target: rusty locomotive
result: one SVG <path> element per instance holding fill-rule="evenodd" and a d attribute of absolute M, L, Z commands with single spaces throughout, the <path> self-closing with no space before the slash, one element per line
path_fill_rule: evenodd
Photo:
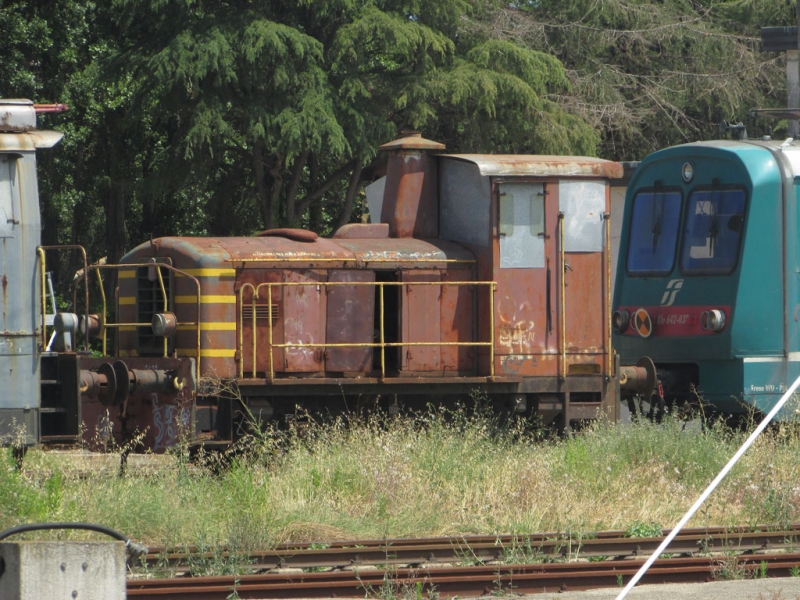
<path fill-rule="evenodd" d="M 111 436 L 118 441 L 142 431 L 145 446 L 157 450 L 171 445 L 182 427 L 193 444 L 226 445 L 235 442 L 253 419 L 290 419 L 300 409 L 333 414 L 376 403 L 390 410 L 452 401 L 479 390 L 501 411 L 537 416 L 546 424 L 563 429 L 603 415 L 616 420 L 621 385 L 641 390 L 653 384 L 654 373 L 642 367 L 620 367 L 611 346 L 611 258 L 610 184 L 622 175 L 622 164 L 594 158 L 514 155 L 444 154 L 444 146 L 411 133 L 380 148 L 388 154 L 385 177 L 371 186 L 371 223 L 345 225 L 329 239 L 303 229 L 272 229 L 250 237 L 214 238 L 163 237 L 140 244 L 114 265 L 87 265 L 82 273 L 87 296 L 83 314 L 58 313 L 54 344 L 48 344 L 44 254 L 35 231 L 18 273 L 30 310 L 6 302 L 12 313 L 26 315 L 19 329 L 25 332 L 23 387 L 41 386 L 40 400 L 0 401 L 0 435 L 8 434 L 12 420 L 27 426 L 28 443 L 57 438 Z M 115 308 L 89 314 L 88 278 L 112 270 L 116 275 Z M 74 341 L 92 336 L 102 339 L 103 357 L 91 359 Z M 2 378 L 16 381 L 19 372 L 7 366 L 10 353 L 0 351 Z M 1 153 L 11 136 L 32 137 L 43 132 L 2 133 Z M 22 155 L 33 164 L 36 141 Z M 13 171 L 24 165 L 17 159 L 3 158 Z M 1 339 L 14 341 L 5 322 Z"/>

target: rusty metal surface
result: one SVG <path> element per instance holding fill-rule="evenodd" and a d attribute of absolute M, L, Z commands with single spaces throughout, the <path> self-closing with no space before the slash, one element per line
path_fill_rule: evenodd
<path fill-rule="evenodd" d="M 476 286 L 463 286 L 443 285 L 440 289 L 440 340 L 445 343 L 477 339 L 475 324 L 477 320 Z M 476 348 L 461 346 L 442 346 L 440 350 L 442 375 L 460 375 L 477 374 L 476 363 Z M 442 281 L 475 281 L 473 269 L 449 269 L 441 273 Z"/>
<path fill-rule="evenodd" d="M 605 321 L 602 317 L 606 303 L 603 292 L 605 275 L 603 253 L 566 253 L 565 285 L 566 297 L 566 347 L 568 354 L 590 354 L 596 357 L 598 363 L 603 362 L 603 350 L 605 346 L 604 331 Z"/>
<path fill-rule="evenodd" d="M 559 181 L 545 182 L 545 241 L 543 266 L 536 268 L 499 268 L 498 257 L 503 250 L 499 236 L 494 239 L 493 277 L 498 283 L 495 304 L 496 334 L 496 372 L 510 376 L 547 377 L 574 375 L 584 377 L 588 375 L 608 373 L 611 368 L 606 345 L 606 319 L 602 316 L 607 305 L 605 294 L 606 278 L 606 245 L 599 244 L 596 251 L 566 252 L 562 243 L 563 231 L 559 198 Z M 577 218 L 593 219 L 602 236 L 604 225 L 602 215 L 586 214 Z M 590 406 L 586 411 L 594 411 L 596 407 Z"/>
<path fill-rule="evenodd" d="M 170 579 L 132 580 L 127 583 L 128 597 L 149 598 L 225 598 L 234 593 L 241 598 L 359 597 L 389 587 L 394 590 L 414 590 L 418 593 L 435 593 L 441 597 L 472 597 L 496 594 L 531 594 L 557 590 L 583 590 L 618 586 L 631 578 L 644 561 L 639 560 L 578 563 L 550 563 L 460 567 L 446 567 L 384 570 L 380 569 L 363 569 L 310 573 L 247 575 L 236 577 L 207 577 Z M 658 560 L 642 579 L 642 584 L 683 583 L 711 580 L 715 570 L 721 570 L 720 558 L 705 557 L 701 558 L 675 558 Z M 736 568 L 752 576 L 764 569 L 769 577 L 789 577 L 800 561 L 800 554 L 762 555 L 738 558 Z"/>
<path fill-rule="evenodd" d="M 444 158 L 456 159 L 472 163 L 478 166 L 482 175 L 498 177 L 515 177 L 524 176 L 547 177 L 606 177 L 614 179 L 623 177 L 623 166 L 619 163 L 598 158 L 567 156 L 535 155 L 466 154 L 444 154 Z"/>
<path fill-rule="evenodd" d="M 386 181 L 380 221 L 389 224 L 389 237 L 399 237 L 434 238 L 438 236 L 438 174 L 434 159 L 429 152 L 444 149 L 444 145 L 424 139 L 417 133 L 410 133 L 408 136 L 381 146 L 380 150 L 390 151 L 387 167 Z"/>
<path fill-rule="evenodd" d="M 255 314 L 255 338 L 253 324 L 253 310 L 242 308 L 241 319 L 242 317 L 241 332 L 242 348 L 241 365 L 244 377 L 267 377 L 270 371 L 270 350 L 272 350 L 273 368 L 278 367 L 283 371 L 284 359 L 284 348 L 270 348 L 270 321 L 272 321 L 272 329 L 273 343 L 284 339 L 283 318 L 281 318 L 284 305 L 284 288 L 275 286 L 270 294 L 265 284 L 281 282 L 285 279 L 283 270 L 265 270 L 245 269 L 237 272 L 237 286 L 242 292 L 242 307 L 251 307 L 254 295 L 258 289 Z M 255 353 L 253 344 L 255 340 Z"/>
<path fill-rule="evenodd" d="M 326 343 L 370 343 L 374 341 L 375 323 L 375 288 L 368 286 L 334 286 L 327 289 Z M 325 368 L 326 372 L 341 372 L 350 373 L 371 371 L 373 366 L 373 349 L 369 347 L 360 348 L 332 347 L 326 350 Z M 329 272 L 329 281 L 340 282 L 375 282 L 375 275 L 373 271 L 338 270 Z"/>
<path fill-rule="evenodd" d="M 445 144 L 426 139 L 422 137 L 420 132 L 414 131 L 403 131 L 401 138 L 384 144 L 379 147 L 379 150 L 386 151 L 396 151 L 400 150 L 417 151 L 440 151 L 446 148 Z"/>
<path fill-rule="evenodd" d="M 405 266 L 416 261 L 422 263 L 438 261 L 474 261 L 474 255 L 462 245 L 444 240 L 433 239 L 427 240 L 408 238 L 401 239 L 383 238 L 338 238 L 334 239 L 318 238 L 311 242 L 300 242 L 280 237 L 192 238 L 188 237 L 159 238 L 136 247 L 122 259 L 122 263 L 142 261 L 154 257 L 170 257 L 175 267 L 184 270 L 219 267 L 236 268 L 263 268 L 273 263 L 306 261 L 311 265 L 317 261 L 335 269 L 339 260 L 346 268 L 352 268 L 356 262 L 361 268 L 376 268 L 368 263 L 385 262 L 397 262 Z"/>
<path fill-rule="evenodd" d="M 160 358 L 126 358 L 124 362 L 130 370 L 163 370 L 174 374 L 183 385 L 180 390 L 149 392 L 131 395 L 123 405 L 105 405 L 96 397 L 82 394 L 81 403 L 83 423 L 83 441 L 89 449 L 119 449 L 132 440 L 138 439 L 132 450 L 146 448 L 155 452 L 163 452 L 178 442 L 180 435 L 191 435 L 193 431 L 193 397 L 196 387 L 194 361 L 190 359 Z M 81 369 L 96 371 L 104 364 L 116 359 L 107 358 L 82 358 Z"/>
<path fill-rule="evenodd" d="M 34 109 L 37 114 L 56 114 L 65 112 L 69 110 L 69 106 L 65 104 L 56 103 L 54 104 L 34 104 Z"/>
<path fill-rule="evenodd" d="M 319 237 L 317 233 L 309 230 L 297 228 L 277 228 L 266 230 L 254 234 L 258 237 L 283 237 L 290 240 L 308 243 L 315 241 Z"/>
<path fill-rule="evenodd" d="M 315 542 L 281 544 L 272 549 L 253 552 L 246 555 L 254 570 L 282 568 L 340 568 L 355 565 L 416 565 L 426 563 L 446 563 L 470 559 L 475 562 L 511 560 L 522 551 L 545 560 L 585 559 L 591 557 L 634 557 L 649 554 L 657 549 L 671 530 L 666 529 L 657 537 L 628 537 L 619 529 L 588 534 L 556 532 L 509 535 L 469 535 L 450 537 L 436 537 L 344 540 L 327 543 Z M 800 540 L 800 525 L 781 530 L 764 525 L 754 527 L 716 527 L 683 529 L 666 549 L 672 554 L 687 554 L 717 552 L 736 553 L 793 549 Z M 202 552 L 196 547 L 173 548 L 151 547 L 146 558 L 147 565 L 168 564 L 177 569 L 191 558 L 205 559 L 214 556 L 211 552 Z M 228 552 L 228 548 L 219 548 L 216 554 Z"/>
<path fill-rule="evenodd" d="M 441 286 L 427 285 L 411 285 L 400 289 L 401 323 L 401 342 L 418 342 L 437 343 L 441 342 L 441 315 L 440 308 Z M 441 348 L 437 346 L 420 346 L 418 347 L 400 347 L 400 357 L 401 371 L 408 371 L 417 373 L 441 371 Z M 441 281 L 441 273 L 437 270 L 420 270 L 416 271 L 404 271 L 401 276 L 403 282 L 432 282 Z"/>
<path fill-rule="evenodd" d="M 234 267 L 236 262 L 278 262 L 282 260 L 305 260 L 320 259 L 331 260 L 336 259 L 345 261 L 353 259 L 352 255 L 332 240 L 324 238 L 317 238 L 311 242 L 296 241 L 285 237 L 276 236 L 258 237 L 245 237 L 216 238 L 178 237 L 158 238 L 135 248 L 120 262 L 131 262 L 135 259 L 152 256 L 171 256 L 175 262 L 175 266 L 182 269 L 203 267 L 222 266 Z"/>
<path fill-rule="evenodd" d="M 288 286 L 284 290 L 283 317 L 284 338 L 275 340 L 285 344 L 314 344 L 325 343 L 325 296 L 322 287 L 317 285 Z M 284 371 L 294 373 L 315 373 L 323 370 L 322 349 L 311 347 L 284 348 Z M 327 280 L 327 274 L 323 271 L 302 271 L 286 271 L 285 276 L 286 283 L 308 283 L 317 281 L 321 282 Z"/>
<path fill-rule="evenodd" d="M 333 235 L 333 239 L 369 239 L 388 238 L 389 234 L 389 227 L 387 223 L 351 223 L 340 227 Z"/>
<path fill-rule="evenodd" d="M 412 238 L 387 238 L 378 240 L 362 239 L 336 239 L 338 245 L 351 252 L 353 257 L 357 259 L 359 265 L 374 269 L 389 268 L 394 265 L 404 268 L 412 268 L 416 263 L 430 269 L 432 263 L 438 263 L 459 262 L 470 263 L 475 260 L 474 255 L 462 245 L 444 240 L 424 240 Z"/>
<path fill-rule="evenodd" d="M 0 102 L 0 132 L 26 132 L 36 129 L 36 112 L 33 104 L 30 100 L 20 99 L 2 99 Z"/>
<path fill-rule="evenodd" d="M 405 395 L 468 394 L 476 390 L 492 393 L 515 393 L 520 391 L 520 382 L 505 380 L 491 383 L 481 377 L 467 377 L 409 376 L 405 374 L 401 377 L 368 377 L 358 378 L 348 377 L 293 380 L 280 379 L 270 382 L 264 379 L 240 382 L 239 388 L 243 397 L 269 397 L 340 396 L 344 394 L 392 394 Z M 553 390 L 559 389 L 554 377 L 551 386 Z"/>

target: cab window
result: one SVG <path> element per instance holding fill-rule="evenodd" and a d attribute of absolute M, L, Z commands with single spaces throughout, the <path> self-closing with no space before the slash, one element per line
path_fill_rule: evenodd
<path fill-rule="evenodd" d="M 665 190 L 639 191 L 635 196 L 633 202 L 627 261 L 627 272 L 632 275 L 665 275 L 671 272 L 674 264 L 679 227 L 681 202 L 682 198 L 679 191 Z"/>
<path fill-rule="evenodd" d="M 681 272 L 685 274 L 729 274 L 736 268 L 744 225 L 745 195 L 744 191 L 739 189 L 718 190 L 697 190 L 692 192 L 687 203 L 687 211 L 680 264 Z"/>

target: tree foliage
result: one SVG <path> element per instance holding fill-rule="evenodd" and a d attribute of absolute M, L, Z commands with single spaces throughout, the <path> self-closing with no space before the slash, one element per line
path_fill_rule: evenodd
<path fill-rule="evenodd" d="M 209 190 L 207 231 L 219 233 L 250 233 L 254 228 L 301 224 L 311 205 L 322 202 L 330 216 L 346 223 L 363 166 L 376 156 L 378 145 L 394 138 L 401 128 L 417 128 L 457 149 L 594 153 L 596 132 L 543 96 L 570 87 L 559 61 L 541 52 L 468 32 L 463 25 L 494 6 L 482 0 L 446 0 L 438 3 L 358 0 L 253 3 L 221 0 L 171 3 L 154 0 L 116 0 L 122 37 L 118 51 L 104 67 L 109 79 L 131 76 L 136 85 L 135 113 L 156 105 L 153 126 L 164 134 L 164 146 L 140 192 L 151 204 L 193 187 Z"/>
<path fill-rule="evenodd" d="M 510 3 L 497 0 L 185 0 L 173 3 L 167 0 L 20 0 L 0 3 L 0 43 L 5 63 L 0 75 L 1 96 L 70 104 L 69 113 L 42 117 L 42 126 L 64 130 L 66 138 L 56 150 L 40 153 L 45 243 L 80 243 L 94 256 L 116 260 L 124 251 L 154 235 L 238 235 L 280 225 L 304 225 L 325 233 L 359 215 L 359 192 L 365 167 L 378 157 L 378 147 L 406 129 L 417 129 L 456 152 L 582 154 L 614 159 L 639 159 L 654 149 L 679 142 L 714 137 L 718 120 L 741 120 L 750 107 L 784 105 L 786 92 L 783 56 L 759 51 L 759 26 L 795 24 L 794 2 L 787 0 L 526 0 Z"/>
<path fill-rule="evenodd" d="M 489 29 L 491 36 L 544 51 L 559 58 L 566 68 L 575 93 L 554 99 L 565 109 L 581 117 L 603 134 L 598 153 L 607 158 L 637 160 L 659 147 L 716 136 L 718 122 L 743 120 L 751 107 L 785 106 L 786 82 L 783 55 L 760 52 L 760 26 L 795 25 L 794 2 L 778 0 L 577 0 L 566 3 L 555 0 L 535 0 L 497 10 Z"/>

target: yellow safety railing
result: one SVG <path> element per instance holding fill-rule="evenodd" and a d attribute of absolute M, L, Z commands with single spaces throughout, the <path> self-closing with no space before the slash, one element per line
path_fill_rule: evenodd
<path fill-rule="evenodd" d="M 239 289 L 238 302 L 239 326 L 238 355 L 242 357 L 239 364 L 239 376 L 244 378 L 244 342 L 243 338 L 244 324 L 244 290 L 252 290 L 251 304 L 252 308 L 252 364 L 251 377 L 256 379 L 257 367 L 257 327 L 256 302 L 259 298 L 259 293 L 262 288 L 267 288 L 269 368 L 269 381 L 275 379 L 273 350 L 277 348 L 328 348 L 332 347 L 347 348 L 380 348 L 381 362 L 381 377 L 386 377 L 386 367 L 385 354 L 386 348 L 397 347 L 431 346 L 446 347 L 488 347 L 490 355 L 490 375 L 494 377 L 494 293 L 496 289 L 496 281 L 475 281 L 453 282 L 435 281 L 423 282 L 314 282 L 276 282 L 262 283 L 256 286 L 248 282 Z M 272 315 L 273 288 L 294 287 L 300 286 L 377 286 L 379 297 L 379 342 L 327 343 L 289 343 L 275 344 L 273 337 L 274 329 Z M 484 286 L 489 288 L 490 341 L 450 342 L 386 342 L 384 322 L 384 288 L 387 286 Z"/>
<path fill-rule="evenodd" d="M 199 280 L 191 275 L 166 263 L 147 262 L 146 263 L 110 264 L 96 264 L 88 266 L 87 272 L 94 270 L 96 273 L 102 301 L 102 312 L 99 316 L 99 331 L 98 336 L 102 342 L 102 354 L 107 356 L 107 333 L 109 329 L 120 329 L 126 327 L 151 327 L 153 323 L 123 322 L 112 322 L 107 319 L 107 300 L 100 270 L 106 269 L 123 270 L 135 269 L 141 267 L 156 268 L 164 311 L 167 312 L 169 308 L 169 301 L 163 279 L 161 268 L 180 275 L 194 283 L 197 294 L 196 299 L 197 321 L 191 322 L 180 322 L 179 325 L 194 327 L 196 332 L 196 373 L 197 381 L 200 381 L 201 341 L 201 312 L 201 289 Z M 168 357 L 168 339 L 164 336 L 163 349 L 163 356 Z"/>
<path fill-rule="evenodd" d="M 41 346 L 43 351 L 47 347 L 46 326 L 46 298 L 47 294 L 46 283 L 46 258 L 45 251 L 50 250 L 62 251 L 67 250 L 77 250 L 80 252 L 84 266 L 83 271 L 83 277 L 86 289 L 85 294 L 85 311 L 84 316 L 88 320 L 89 308 L 88 277 L 87 262 L 87 255 L 85 249 L 79 245 L 63 245 L 59 246 L 41 246 L 37 247 L 37 253 L 39 257 L 40 266 L 41 304 L 42 317 L 41 336 Z M 84 337 L 84 350 L 88 350 L 88 338 Z M 77 311 L 77 299 L 73 298 L 73 309 Z"/>

